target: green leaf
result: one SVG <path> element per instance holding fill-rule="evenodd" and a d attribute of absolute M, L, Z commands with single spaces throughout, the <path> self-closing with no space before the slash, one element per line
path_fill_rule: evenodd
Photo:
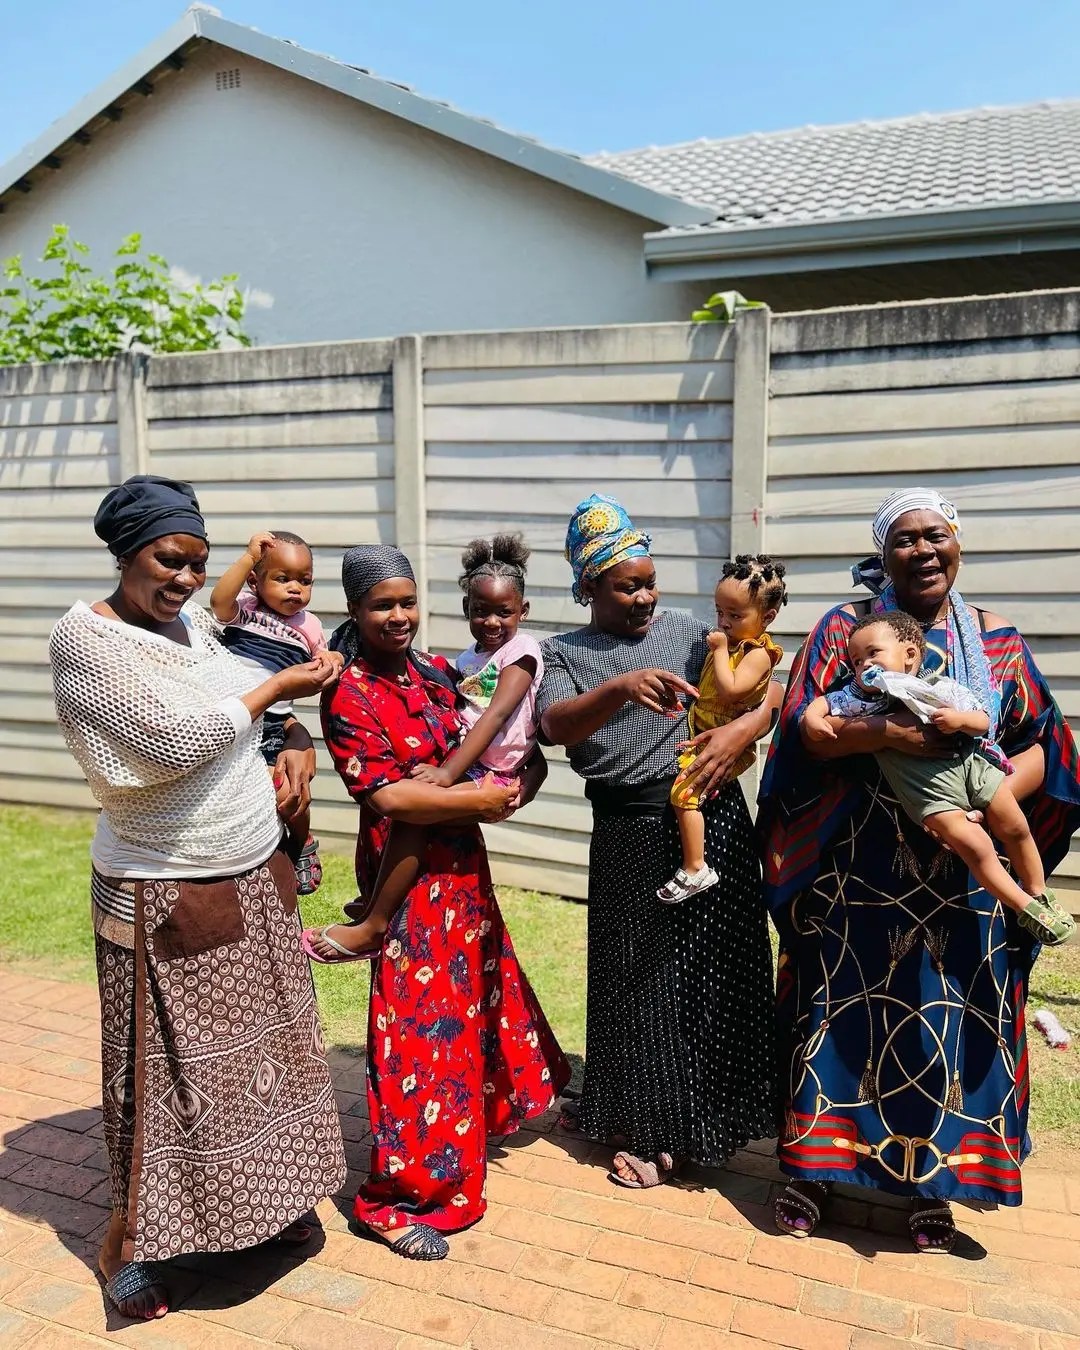
<path fill-rule="evenodd" d="M 18 254 L 0 263 L 0 276 L 13 284 L 0 288 L 0 365 L 29 361 L 47 361 L 75 357 L 108 357 L 137 345 L 142 350 L 183 352 L 219 349 L 226 342 L 241 346 L 252 345 L 242 328 L 246 302 L 236 274 L 227 274 L 205 285 L 180 286 L 173 279 L 167 262 L 160 254 L 141 255 L 142 237 L 136 232 L 125 237 L 116 251 L 117 260 L 110 274 L 98 274 L 83 259 L 90 253 L 86 245 L 71 239 L 68 226 L 55 225 L 46 241 L 41 260 L 53 265 L 46 276 L 28 275 Z"/>

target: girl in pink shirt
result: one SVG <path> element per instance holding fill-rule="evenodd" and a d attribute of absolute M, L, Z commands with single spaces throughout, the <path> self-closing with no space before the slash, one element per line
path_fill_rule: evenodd
<path fill-rule="evenodd" d="M 464 593 L 463 607 L 474 641 L 457 659 L 464 739 L 440 766 L 419 765 L 411 773 L 418 780 L 447 788 L 469 778 L 478 781 L 491 778 L 506 786 L 516 785 L 525 766 L 537 755 L 535 700 L 544 668 L 539 643 L 518 628 L 529 612 L 524 581 L 529 552 L 520 535 L 473 541 L 462 555 L 463 569 L 459 582 Z M 359 899 L 345 907 L 353 921 L 304 931 L 303 944 L 310 957 L 320 963 L 372 959 L 380 953 L 389 922 L 419 876 L 425 845 L 425 827 L 394 823 L 371 902 Z"/>

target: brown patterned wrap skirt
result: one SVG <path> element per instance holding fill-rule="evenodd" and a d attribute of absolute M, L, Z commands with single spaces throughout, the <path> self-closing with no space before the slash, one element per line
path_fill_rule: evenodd
<path fill-rule="evenodd" d="M 194 880 L 118 881 L 93 873 L 92 888 L 102 1020 L 103 1112 L 115 1211 L 126 1215 L 124 1260 L 165 1259 L 182 1253 L 237 1250 L 266 1241 L 344 1184 L 346 1171 L 339 1124 L 308 961 L 301 950 L 293 865 L 280 849 L 265 863 L 237 876 Z"/>

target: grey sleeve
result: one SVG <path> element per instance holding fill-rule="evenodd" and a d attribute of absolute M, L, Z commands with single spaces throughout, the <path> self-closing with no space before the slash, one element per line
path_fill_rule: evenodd
<path fill-rule="evenodd" d="M 581 692 L 571 674 L 565 651 L 558 643 L 549 639 L 540 645 L 544 663 L 544 674 L 536 697 L 536 710 L 538 719 L 553 705 L 574 698 Z"/>

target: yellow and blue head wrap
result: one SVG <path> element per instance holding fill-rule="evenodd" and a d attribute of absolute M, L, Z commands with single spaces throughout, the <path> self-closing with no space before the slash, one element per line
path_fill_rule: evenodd
<path fill-rule="evenodd" d="M 589 599 L 582 588 L 603 572 L 629 559 L 649 556 L 651 539 L 647 533 L 637 530 L 624 508 L 614 498 L 594 493 L 577 506 L 569 524 L 564 551 L 573 571 L 573 597 L 579 604 L 588 605 Z"/>

